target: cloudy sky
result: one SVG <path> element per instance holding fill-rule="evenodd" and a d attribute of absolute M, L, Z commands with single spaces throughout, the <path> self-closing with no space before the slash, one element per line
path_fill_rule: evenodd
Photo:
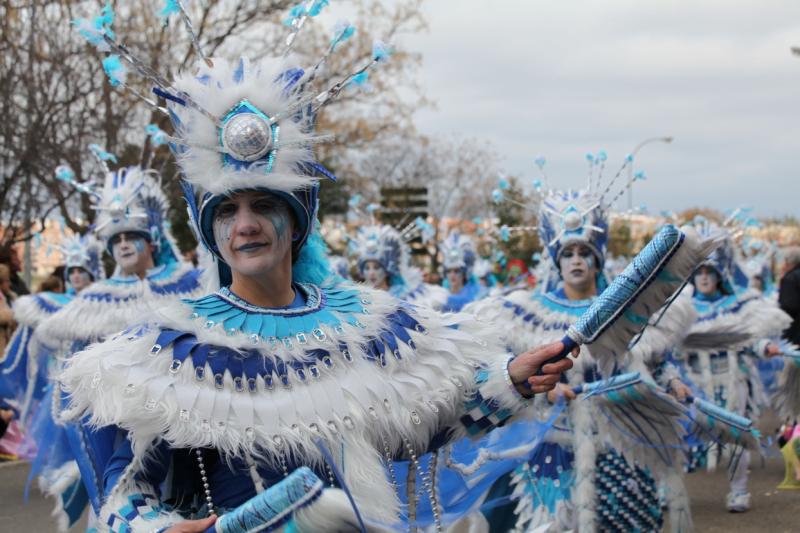
<path fill-rule="evenodd" d="M 800 2 L 793 0 L 429 0 L 423 9 L 431 30 L 424 34 L 402 37 L 396 45 L 423 53 L 424 63 L 419 79 L 438 107 L 418 113 L 418 126 L 423 133 L 479 137 L 492 143 L 501 154 L 504 170 L 531 180 L 538 174 L 532 160 L 545 155 L 552 182 L 560 187 L 580 187 L 586 182 L 585 153 L 606 150 L 613 168 L 644 138 L 672 135 L 673 144 L 650 144 L 639 152 L 636 163 L 649 177 L 635 188 L 633 205 L 645 204 L 651 212 L 705 205 L 720 209 L 749 204 L 759 216 L 800 215 L 800 58 L 790 54 L 789 46 L 800 45 Z"/>

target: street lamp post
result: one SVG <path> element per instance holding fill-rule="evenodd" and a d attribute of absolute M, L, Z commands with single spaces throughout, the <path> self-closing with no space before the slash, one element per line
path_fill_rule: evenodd
<path fill-rule="evenodd" d="M 655 137 L 646 139 L 642 141 L 634 148 L 630 154 L 633 160 L 628 167 L 628 184 L 629 184 L 627 193 L 628 199 L 628 209 L 630 212 L 633 208 L 632 190 L 634 188 L 631 186 L 633 179 L 633 162 L 638 151 L 647 145 L 656 142 L 671 143 L 674 137 L 668 136 L 663 137 Z"/>

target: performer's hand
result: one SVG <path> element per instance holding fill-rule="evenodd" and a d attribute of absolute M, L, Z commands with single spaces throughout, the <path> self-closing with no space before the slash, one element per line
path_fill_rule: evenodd
<path fill-rule="evenodd" d="M 669 381 L 670 393 L 671 395 L 681 402 L 685 401 L 687 397 L 692 395 L 691 389 L 685 384 L 680 380 L 682 379 L 676 377 Z"/>
<path fill-rule="evenodd" d="M 778 345 L 774 344 L 776 343 L 768 342 L 765 348 L 765 356 L 769 358 L 781 355 L 781 349 Z"/>
<path fill-rule="evenodd" d="M 217 515 L 212 515 L 207 518 L 198 520 L 189 520 L 181 522 L 172 526 L 163 533 L 203 533 L 215 523 L 217 519 Z"/>
<path fill-rule="evenodd" d="M 558 383 L 553 390 L 547 392 L 547 398 L 550 403 L 555 403 L 562 397 L 568 401 L 576 398 L 576 395 L 572 388 L 567 385 L 562 383 Z"/>
<path fill-rule="evenodd" d="M 549 359 L 559 354 L 564 347 L 562 342 L 557 342 L 535 348 L 519 355 L 510 363 L 508 368 L 510 377 L 519 392 L 525 396 L 547 392 L 553 389 L 560 380 L 562 373 L 573 367 L 572 359 L 565 358 L 555 363 L 543 364 Z M 576 348 L 571 354 L 577 356 L 580 348 Z M 542 375 L 536 375 L 541 367 Z"/>

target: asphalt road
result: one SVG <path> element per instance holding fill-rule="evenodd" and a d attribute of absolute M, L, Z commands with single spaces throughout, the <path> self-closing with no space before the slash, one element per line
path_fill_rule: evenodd
<path fill-rule="evenodd" d="M 727 480 L 725 470 L 721 469 L 714 473 L 700 472 L 690 475 L 687 480 L 692 503 L 692 509 L 696 532 L 760 532 L 779 533 L 800 531 L 800 491 L 778 491 L 774 488 L 783 478 L 783 465 L 781 457 L 769 457 L 762 466 L 759 461 L 752 461 L 750 486 L 754 505 L 750 512 L 741 514 L 729 514 L 724 507 L 724 501 L 727 490 Z M 50 513 L 53 507 L 36 489 L 32 490 L 30 501 L 26 504 L 23 500 L 23 490 L 29 467 L 27 463 L 18 462 L 0 464 L 0 533 L 44 533 L 56 531 Z M 85 521 L 81 527 L 75 527 L 72 531 L 77 532 L 85 530 Z"/>

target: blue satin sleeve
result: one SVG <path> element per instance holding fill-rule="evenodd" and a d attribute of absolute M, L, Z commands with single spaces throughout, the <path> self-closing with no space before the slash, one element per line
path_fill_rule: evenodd
<path fill-rule="evenodd" d="M 103 493 L 106 498 L 119 481 L 128 466 L 132 463 L 134 456 L 127 432 L 120 428 L 116 428 L 116 433 L 114 449 L 106 465 L 103 475 Z M 170 465 L 170 459 L 171 451 L 166 444 L 162 442 L 153 449 L 145 460 L 144 474 L 137 475 L 137 481 L 145 482 L 156 490 L 167 477 Z"/>

